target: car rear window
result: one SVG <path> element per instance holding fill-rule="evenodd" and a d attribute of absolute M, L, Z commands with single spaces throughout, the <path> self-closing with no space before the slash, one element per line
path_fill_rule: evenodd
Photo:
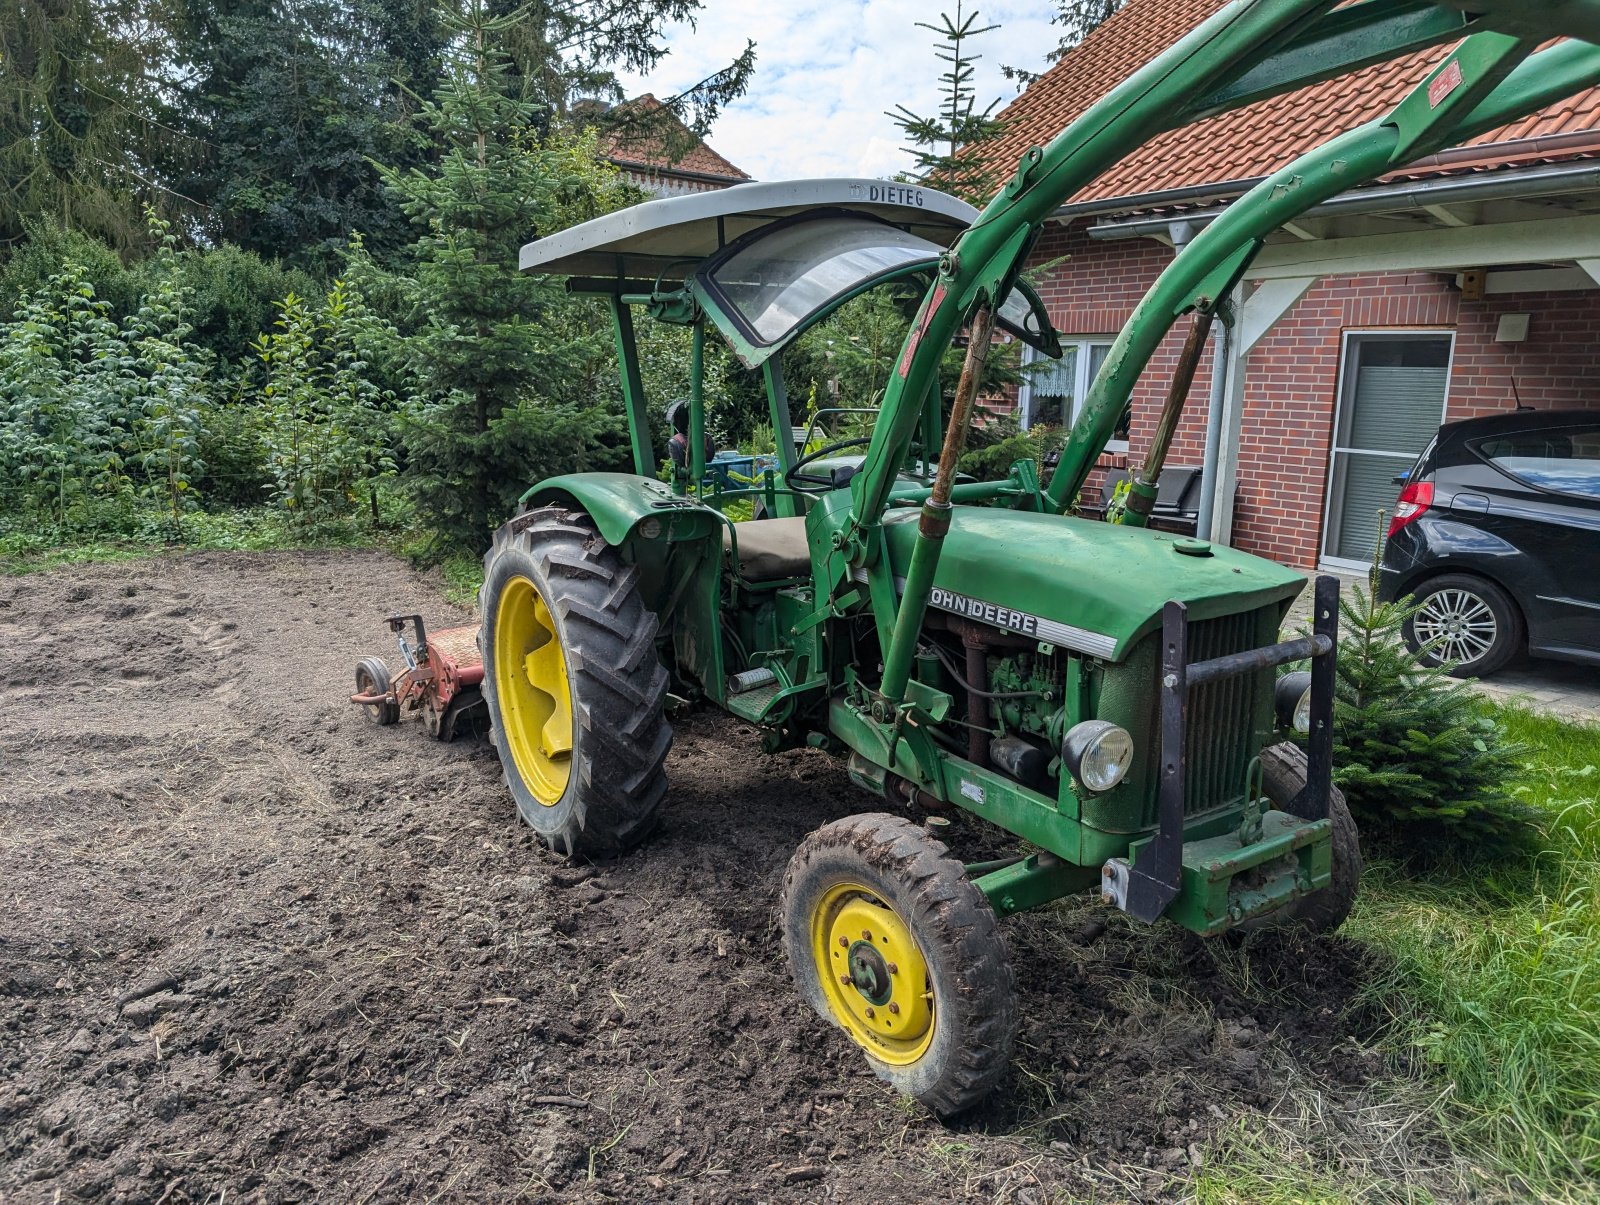
<path fill-rule="evenodd" d="M 1516 479 L 1536 488 L 1600 501 L 1600 425 L 1592 427 L 1552 428 L 1500 435 L 1476 441 L 1471 446 L 1477 454 Z"/>

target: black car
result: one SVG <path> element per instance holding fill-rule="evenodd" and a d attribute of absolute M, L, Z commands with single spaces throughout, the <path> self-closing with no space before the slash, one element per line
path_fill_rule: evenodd
<path fill-rule="evenodd" d="M 1422 606 L 1404 630 L 1407 643 L 1431 663 L 1451 663 L 1457 676 L 1481 676 L 1495 672 L 1524 651 L 1540 656 L 1600 665 L 1600 411 L 1521 411 L 1445 425 L 1404 480 L 1382 558 L 1379 598 L 1387 602 L 1411 594 Z"/>

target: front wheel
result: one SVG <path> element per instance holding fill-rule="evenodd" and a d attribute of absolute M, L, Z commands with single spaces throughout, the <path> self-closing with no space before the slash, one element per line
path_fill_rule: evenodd
<path fill-rule="evenodd" d="M 865 1052 L 874 1073 L 941 1115 L 954 1115 L 976 1104 L 996 1086 L 1007 1070 L 1018 1021 L 1012 969 L 989 903 L 942 843 L 905 819 L 886 814 L 862 814 L 828 824 L 805 838 L 788 865 L 780 907 L 785 950 L 801 994 L 822 1017 L 841 1028 Z"/>
<path fill-rule="evenodd" d="M 1332 878 L 1328 887 L 1299 899 L 1256 923 L 1245 923 L 1244 929 L 1278 927 L 1288 924 L 1318 933 L 1335 932 L 1347 918 L 1356 899 L 1363 867 L 1358 831 L 1341 790 L 1331 787 L 1327 813 L 1332 825 Z M 1283 743 L 1262 750 L 1263 785 L 1269 799 L 1281 810 L 1287 811 L 1308 781 L 1307 753 L 1295 744 Z"/>
<path fill-rule="evenodd" d="M 1416 611 L 1402 626 L 1406 644 L 1424 665 L 1449 666 L 1448 672 L 1457 677 L 1488 676 L 1503 668 L 1524 649 L 1523 621 L 1514 601 L 1501 589 L 1487 580 L 1464 574 L 1449 574 L 1427 581 L 1415 594 Z"/>
<path fill-rule="evenodd" d="M 649 834 L 666 791 L 665 762 L 673 732 L 663 716 L 668 677 L 655 652 L 657 621 L 640 596 L 637 566 L 626 564 L 582 513 L 550 507 L 524 513 L 500 529 L 486 558 L 479 638 L 492 733 L 510 790 L 522 816 L 554 850 L 570 857 L 614 857 Z"/>

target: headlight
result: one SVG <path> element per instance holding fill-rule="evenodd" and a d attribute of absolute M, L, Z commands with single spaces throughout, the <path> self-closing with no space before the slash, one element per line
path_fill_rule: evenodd
<path fill-rule="evenodd" d="M 1275 690 L 1275 705 L 1280 728 L 1291 729 L 1302 734 L 1308 734 L 1311 729 L 1311 712 L 1312 674 L 1304 670 L 1285 675 L 1278 679 Z"/>
<path fill-rule="evenodd" d="M 1108 792 L 1120 783 L 1130 767 L 1134 751 L 1133 739 L 1124 729 L 1107 721 L 1094 720 L 1078 723 L 1065 734 L 1062 746 L 1062 758 L 1074 778 L 1092 793 Z"/>

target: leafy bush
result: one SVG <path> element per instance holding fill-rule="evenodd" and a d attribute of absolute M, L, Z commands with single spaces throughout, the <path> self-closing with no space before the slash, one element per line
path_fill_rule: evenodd
<path fill-rule="evenodd" d="M 150 273 L 150 289 L 120 326 L 113 318 L 110 303 L 99 297 L 84 266 L 70 262 L 38 291 L 25 297 L 11 321 L 0 323 L 0 488 L 18 514 L 48 517 L 60 529 L 80 521 L 89 500 L 154 498 L 174 524 L 193 503 L 193 476 L 201 469 L 196 438 L 212 359 L 189 340 L 188 291 L 177 281 L 177 257 L 169 228 L 151 215 L 151 233 L 158 248 Z"/>
<path fill-rule="evenodd" d="M 1353 598 L 1342 599 L 1335 715 L 1335 777 L 1361 827 L 1412 845 L 1418 837 L 1493 846 L 1524 843 L 1535 837 L 1534 815 L 1512 793 L 1524 749 L 1506 737 L 1491 708 L 1467 684 L 1420 662 L 1401 641 L 1400 628 L 1414 609 L 1408 604 L 1378 603 L 1373 591 L 1356 586 Z"/>
<path fill-rule="evenodd" d="M 306 274 L 228 244 L 201 252 L 190 252 L 179 257 L 177 268 L 182 285 L 189 290 L 189 315 L 195 342 L 211 351 L 226 373 L 237 373 L 255 365 L 255 341 L 277 318 L 277 302 L 291 293 L 309 297 L 318 291 L 317 283 Z"/>
<path fill-rule="evenodd" d="M 349 514 L 358 502 L 357 488 L 364 481 L 374 520 L 378 519 L 376 480 L 394 471 L 391 416 L 398 404 L 393 394 L 382 392 L 366 373 L 363 349 L 369 331 L 383 326 L 364 306 L 358 293 L 337 280 L 315 307 L 291 292 L 281 303 L 277 330 L 260 336 L 256 346 L 267 372 L 260 431 L 271 496 L 300 522 L 315 523 Z"/>

